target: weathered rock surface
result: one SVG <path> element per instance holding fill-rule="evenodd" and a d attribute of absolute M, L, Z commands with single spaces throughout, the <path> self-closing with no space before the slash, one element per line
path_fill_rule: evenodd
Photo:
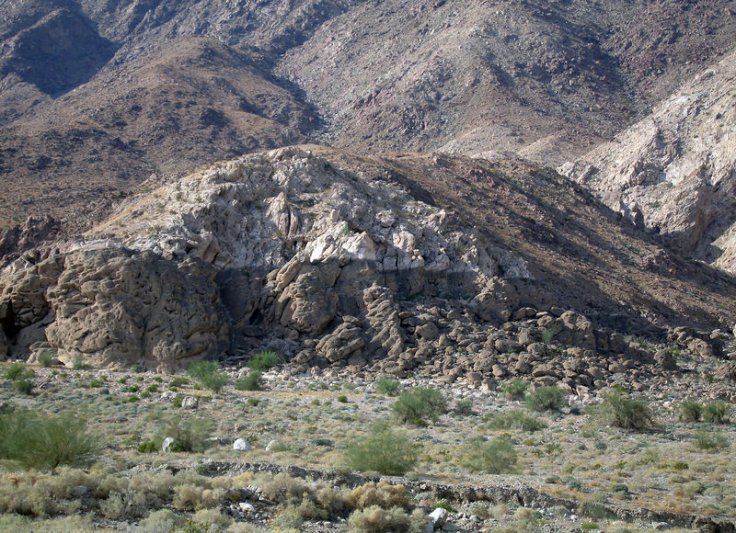
<path fill-rule="evenodd" d="M 661 235 L 679 251 L 709 262 L 730 272 L 736 272 L 736 112 L 736 52 L 697 76 L 656 108 L 648 117 L 616 137 L 613 142 L 602 145 L 583 158 L 562 168 L 564 173 L 591 188 L 607 205 L 633 222 Z"/>
<path fill-rule="evenodd" d="M 528 375 L 540 383 L 564 378 L 570 386 L 604 386 L 611 375 L 620 374 L 631 351 L 616 328 L 622 325 L 652 332 L 662 325 L 695 322 L 731 325 L 736 317 L 736 288 L 724 282 L 714 291 L 709 271 L 669 256 L 673 270 L 690 274 L 661 285 L 657 278 L 632 269 L 641 255 L 665 253 L 642 234 L 626 232 L 621 242 L 615 215 L 557 175 L 519 162 L 497 163 L 442 156 L 407 156 L 364 158 L 315 145 L 256 154 L 213 166 L 125 202 L 115 214 L 80 241 L 59 242 L 42 256 L 30 250 L 0 273 L 0 322 L 14 356 L 24 357 L 42 348 L 54 351 L 65 364 L 80 356 L 95 366 L 144 366 L 166 372 L 196 358 L 225 353 L 244 359 L 253 349 L 272 348 L 300 368 L 332 365 L 402 376 L 424 367 L 442 375 L 450 382 L 475 372 L 474 381 L 483 386 L 485 376 Z M 577 350 L 585 362 L 568 375 L 559 358 L 545 347 L 550 342 Z M 717 355 L 715 339 L 691 334 L 682 348 L 708 356 Z M 560 208 L 566 210 L 564 232 L 559 234 Z M 593 366 L 599 353 L 613 359 Z M 606 258 L 607 272 L 599 271 L 600 258 Z"/>
<path fill-rule="evenodd" d="M 205 270 L 194 261 L 173 262 L 164 260 L 150 252 L 138 253 L 118 248 L 83 249 L 55 255 L 39 264 L 24 268 L 20 259 L 0 275 L 0 318 L 6 331 L 14 332 L 13 355 L 23 355 L 29 351 L 33 342 L 47 341 L 63 363 L 70 364 L 77 356 L 96 366 L 140 366 L 158 370 L 172 370 L 197 358 L 216 354 L 227 345 L 227 330 L 212 273 Z"/>

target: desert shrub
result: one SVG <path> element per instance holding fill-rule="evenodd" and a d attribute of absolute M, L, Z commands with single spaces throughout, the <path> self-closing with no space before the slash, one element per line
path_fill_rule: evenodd
<path fill-rule="evenodd" d="M 278 365 L 281 361 L 279 355 L 274 351 L 262 351 L 253 356 L 246 365 L 252 370 L 263 372 L 268 370 Z"/>
<path fill-rule="evenodd" d="M 260 487 L 265 498 L 280 503 L 287 503 L 296 505 L 302 501 L 304 495 L 309 492 L 309 488 L 303 480 L 289 476 L 288 474 L 282 473 L 274 475 L 269 475 L 265 474 L 257 477 L 253 483 L 255 486 Z"/>
<path fill-rule="evenodd" d="M 713 451 L 713 452 L 729 448 L 730 444 L 727 437 L 724 434 L 716 432 L 698 431 L 695 436 L 693 443 L 696 448 L 706 451 Z"/>
<path fill-rule="evenodd" d="M 137 450 L 140 453 L 155 453 L 160 450 L 160 446 L 155 441 L 151 440 L 145 440 L 138 445 Z"/>
<path fill-rule="evenodd" d="M 33 369 L 28 367 L 22 362 L 15 362 L 8 366 L 5 372 L 5 378 L 11 381 L 15 381 L 26 380 L 30 379 L 34 377 L 35 373 Z"/>
<path fill-rule="evenodd" d="M 142 520 L 137 527 L 133 528 L 133 533 L 169 533 L 175 530 L 176 527 L 181 524 L 181 519 L 169 509 L 160 509 L 149 514 L 149 516 Z"/>
<path fill-rule="evenodd" d="M 581 503 L 578 510 L 579 514 L 592 519 L 608 519 L 615 518 L 615 515 L 605 507 L 602 503 L 591 501 L 586 501 Z"/>
<path fill-rule="evenodd" d="M 224 514 L 218 509 L 208 509 L 210 508 L 197 511 L 191 519 L 192 523 L 199 527 L 199 531 L 223 531 L 232 523 L 232 519 L 228 516 Z"/>
<path fill-rule="evenodd" d="M 237 390 L 246 391 L 256 391 L 261 389 L 262 375 L 260 371 L 254 370 L 242 378 L 236 381 L 235 386 Z"/>
<path fill-rule="evenodd" d="M 222 488 L 209 488 L 188 483 L 175 486 L 174 492 L 173 503 L 174 508 L 181 510 L 192 510 L 211 509 L 220 506 L 225 498 L 226 490 Z"/>
<path fill-rule="evenodd" d="M 399 393 L 400 387 L 400 383 L 396 380 L 388 378 L 381 378 L 376 381 L 375 386 L 375 390 L 380 394 L 391 396 L 395 396 Z"/>
<path fill-rule="evenodd" d="M 27 379 L 20 379 L 12 382 L 12 387 L 15 392 L 19 394 L 30 395 L 32 394 L 34 386 L 33 382 Z"/>
<path fill-rule="evenodd" d="M 690 400 L 684 400 L 679 405 L 679 417 L 682 421 L 691 422 L 699 422 L 703 413 L 703 405 L 698 402 Z"/>
<path fill-rule="evenodd" d="M 18 410 L 11 413 L 0 415 L 0 457 L 18 462 L 26 468 L 54 468 L 63 464 L 74 464 L 82 461 L 92 455 L 96 449 L 94 438 L 86 430 L 86 420 L 77 414 L 65 413 L 58 415 L 47 415 L 31 411 Z"/>
<path fill-rule="evenodd" d="M 86 370 L 91 368 L 89 364 L 86 363 L 81 355 L 75 355 L 72 360 L 72 370 Z"/>
<path fill-rule="evenodd" d="M 348 466 L 353 469 L 361 472 L 372 471 L 387 475 L 402 475 L 409 471 L 417 463 L 417 453 L 415 447 L 406 435 L 393 429 L 386 424 L 379 423 L 371 427 L 368 434 L 349 443 L 346 448 L 345 455 Z"/>
<path fill-rule="evenodd" d="M 453 408 L 453 413 L 458 416 L 470 416 L 474 414 L 473 408 L 473 404 L 472 400 L 468 399 L 463 399 L 456 402 Z"/>
<path fill-rule="evenodd" d="M 335 399 L 340 403 L 347 403 L 348 401 L 348 399 L 346 395 L 340 395 Z"/>
<path fill-rule="evenodd" d="M 219 392 L 229 381 L 228 375 L 219 370 L 218 364 L 214 361 L 196 361 L 189 366 L 187 370 L 188 374 L 199 382 L 202 386 L 215 392 Z"/>
<path fill-rule="evenodd" d="M 537 388 L 527 396 L 527 406 L 531 409 L 537 411 L 557 411 L 564 405 L 565 397 L 564 392 L 559 387 L 553 386 L 544 386 Z"/>
<path fill-rule="evenodd" d="M 363 509 L 375 506 L 386 509 L 398 507 L 403 508 L 407 508 L 409 504 L 409 493 L 404 485 L 387 483 L 387 481 L 381 481 L 377 483 L 372 482 L 361 485 L 352 490 L 349 496 L 349 500 L 353 508 L 358 509 Z"/>
<path fill-rule="evenodd" d="M 706 422 L 718 424 L 724 424 L 728 422 L 729 404 L 723 401 L 715 401 L 704 405 L 702 418 Z"/>
<path fill-rule="evenodd" d="M 47 350 L 43 350 L 38 354 L 37 359 L 38 364 L 42 367 L 46 368 L 50 367 L 55 358 L 52 352 Z"/>
<path fill-rule="evenodd" d="M 165 425 L 163 429 L 154 440 L 159 450 L 165 438 L 170 437 L 175 439 L 168 451 L 177 452 L 203 452 L 211 443 L 209 439 L 216 423 L 212 418 L 200 417 L 181 417 L 177 416 L 169 420 Z"/>
<path fill-rule="evenodd" d="M 605 394 L 601 403 L 598 407 L 597 412 L 602 421 L 609 426 L 635 430 L 644 430 L 654 425 L 654 418 L 652 413 L 645 401 L 632 399 L 629 395 L 622 391 L 617 389 L 613 389 Z"/>
<path fill-rule="evenodd" d="M 504 394 L 505 397 L 510 400 L 522 400 L 526 395 L 528 388 L 528 384 L 520 378 L 514 378 L 508 382 L 503 385 L 500 389 Z"/>
<path fill-rule="evenodd" d="M 401 508 L 384 509 L 377 506 L 372 506 L 365 509 L 361 509 L 357 510 L 350 515 L 348 522 L 348 531 L 358 533 L 375 533 L 405 531 L 409 531 L 411 523 L 409 515 Z"/>
<path fill-rule="evenodd" d="M 282 532 L 282 531 L 291 533 L 292 531 L 296 532 L 300 531 L 303 521 L 300 510 L 295 506 L 289 505 L 279 510 L 272 519 L 270 524 L 273 531 Z"/>
<path fill-rule="evenodd" d="M 402 392 L 393 406 L 394 413 L 400 421 L 413 424 L 419 426 L 423 426 L 427 424 L 427 419 L 436 422 L 442 414 L 447 413 L 447 401 L 443 395 L 439 390 L 431 388 L 421 387 Z"/>
<path fill-rule="evenodd" d="M 546 425 L 535 417 L 528 414 L 523 409 L 517 409 L 506 412 L 496 414 L 491 416 L 486 425 L 491 429 L 510 430 L 517 430 L 529 432 L 534 432 L 545 428 Z"/>
<path fill-rule="evenodd" d="M 491 474 L 499 474 L 510 473 L 515 470 L 517 462 L 517 455 L 513 443 L 506 437 L 499 437 L 489 442 L 479 438 L 471 439 L 464 447 L 461 465 L 472 472 L 481 472 Z"/>
<path fill-rule="evenodd" d="M 169 386 L 172 387 L 178 387 L 183 386 L 189 384 L 189 379 L 183 376 L 176 376 L 169 382 Z"/>

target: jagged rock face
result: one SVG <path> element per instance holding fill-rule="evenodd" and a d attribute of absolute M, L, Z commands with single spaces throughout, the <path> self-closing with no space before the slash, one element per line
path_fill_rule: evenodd
<path fill-rule="evenodd" d="M 24 252 L 44 242 L 52 239 L 58 235 L 59 227 L 58 221 L 49 216 L 40 216 L 42 217 L 31 216 L 22 224 L 8 229 L 0 230 L 0 264 L 4 264 L 7 260 L 15 258 Z"/>
<path fill-rule="evenodd" d="M 164 371 L 186 365 L 193 359 L 216 354 L 227 345 L 227 330 L 216 287 L 207 269 L 193 261 L 172 262 L 163 260 L 151 252 L 137 253 L 114 248 L 100 249 L 93 248 L 58 254 L 27 269 L 15 263 L 0 276 L 0 320 L 6 330 L 14 333 L 13 355 L 24 355 L 46 343 L 55 351 L 62 362 L 70 364 L 77 356 L 96 366 L 139 366 Z"/>
<path fill-rule="evenodd" d="M 651 115 L 617 137 L 615 141 L 601 146 L 582 159 L 562 167 L 564 173 L 589 187 L 609 206 L 633 221 L 661 234 L 680 251 L 712 263 L 731 272 L 736 272 L 736 125 L 736 52 L 698 76 L 653 111 Z"/>

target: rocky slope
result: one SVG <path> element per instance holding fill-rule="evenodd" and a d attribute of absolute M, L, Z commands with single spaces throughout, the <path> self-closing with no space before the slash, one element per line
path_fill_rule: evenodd
<path fill-rule="evenodd" d="M 608 205 L 633 221 L 661 235 L 678 250 L 697 259 L 704 260 L 733 273 L 736 267 L 736 52 L 697 76 L 655 109 L 651 115 L 578 161 L 564 166 L 563 172 L 589 187 Z"/>
<path fill-rule="evenodd" d="M 152 174 L 170 176 L 246 152 L 316 139 L 348 148 L 378 150 L 443 150 L 494 156 L 513 150 L 548 164 L 558 164 L 610 137 L 672 88 L 679 79 L 732 49 L 736 27 L 732 0 L 582 3 L 578 2 L 470 2 L 319 0 L 269 0 L 248 3 L 219 0 L 127 0 L 119 3 L 105 0 L 0 0 L 0 146 L 0 173 L 7 193 L 0 198 L 0 227 L 21 223 L 28 215 L 56 215 L 65 227 L 89 226 L 109 205 Z"/>
<path fill-rule="evenodd" d="M 401 155 L 365 158 L 316 145 L 256 154 L 213 166 L 125 202 L 113 216 L 89 232 L 83 241 L 69 241 L 28 252 L 0 273 L 0 323 L 11 352 L 20 357 L 49 348 L 68 364 L 80 357 L 97 366 L 134 364 L 167 371 L 199 357 L 227 352 L 236 357 L 257 348 L 270 347 L 299 365 L 340 365 L 398 374 L 426 366 L 455 373 L 477 372 L 479 376 L 503 371 L 497 364 L 502 354 L 522 352 L 521 371 L 532 372 L 531 362 L 544 360 L 542 341 L 547 334 L 589 356 L 637 354 L 617 331 L 656 336 L 663 326 L 700 325 L 707 333 L 680 331 L 682 343 L 704 355 L 720 355 L 722 334 L 710 335 L 710 329 L 736 323 L 736 282 L 707 268 L 680 260 L 554 172 L 516 161 L 491 162 L 451 156 Z"/>

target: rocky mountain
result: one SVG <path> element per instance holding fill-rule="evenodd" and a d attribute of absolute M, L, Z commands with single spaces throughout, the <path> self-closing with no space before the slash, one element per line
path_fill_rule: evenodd
<path fill-rule="evenodd" d="M 709 331 L 736 323 L 736 282 L 708 267 L 685 261 L 661 248 L 654 240 L 553 171 L 516 160 L 493 162 L 462 157 L 413 154 L 366 157 L 314 145 L 255 154 L 216 165 L 127 200 L 111 217 L 88 232 L 83 240 L 65 241 L 26 253 L 0 273 L 0 322 L 5 343 L 16 357 L 50 348 L 67 365 L 78 358 L 96 366 L 134 365 L 169 371 L 201 356 L 228 353 L 235 358 L 256 348 L 272 348 L 302 367 L 336 365 L 401 375 L 411 370 L 489 373 L 508 353 L 530 350 L 541 358 L 540 343 L 546 335 L 591 356 L 634 357 L 637 352 L 620 333 L 662 336 L 670 326 L 706 327 L 705 334 L 683 329 L 678 334 L 684 344 L 704 355 L 720 354 L 720 334 Z"/>
<path fill-rule="evenodd" d="M 731 272 L 736 272 L 736 54 L 732 54 L 701 73 L 653 110 L 652 114 L 616 137 L 614 141 L 602 145 L 583 158 L 565 166 L 563 172 L 589 187 L 608 205 L 636 223 L 664 237 L 671 246 L 685 254 L 710 263 Z"/>
<path fill-rule="evenodd" d="M 487 2 L 315 0 L 263 0 L 255 3 L 226 0 L 63 0 L 0 0 L 0 164 L 5 193 L 0 200 L 0 226 L 14 226 L 30 215 L 55 215 L 71 233 L 96 221 L 117 200 L 153 174 L 168 179 L 207 164 L 244 153 L 311 140 L 359 150 L 438 150 L 495 157 L 513 151 L 548 164 L 559 164 L 608 139 L 674 89 L 681 79 L 733 49 L 736 30 L 733 0 L 596 2 Z"/>

